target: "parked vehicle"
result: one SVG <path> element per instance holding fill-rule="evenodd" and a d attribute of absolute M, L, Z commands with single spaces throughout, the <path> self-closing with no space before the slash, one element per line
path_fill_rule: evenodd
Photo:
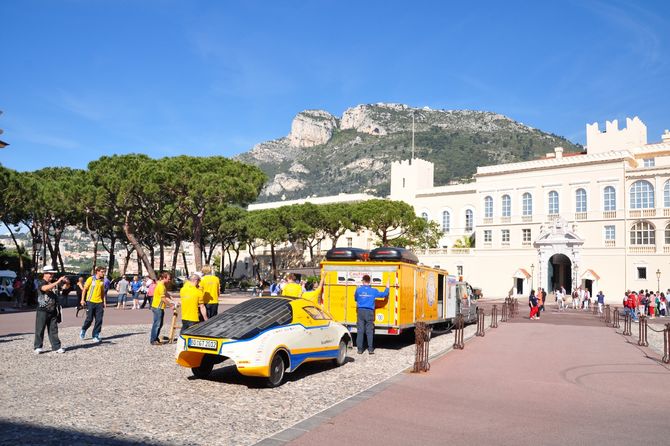
<path fill-rule="evenodd" d="M 450 275 L 447 271 L 418 264 L 418 259 L 412 252 L 402 248 L 385 247 L 375 249 L 370 252 L 354 248 L 332 248 L 326 255 L 326 260 L 322 262 L 322 272 L 325 276 L 323 296 L 323 308 L 333 315 L 334 320 L 343 324 L 352 332 L 356 331 L 357 314 L 354 294 L 364 275 L 370 275 L 372 286 L 381 290 L 390 282 L 390 291 L 388 300 L 378 300 L 375 312 L 375 334 L 399 335 L 403 330 L 412 329 L 419 320 L 434 325 L 451 326 L 459 313 L 463 315 L 466 322 L 476 322 L 476 306 L 473 302 L 471 292 L 467 284 Z"/>
<path fill-rule="evenodd" d="M 13 295 L 13 284 L 16 279 L 17 275 L 14 271 L 8 270 L 0 270 L 0 299 L 10 299 Z"/>
<path fill-rule="evenodd" d="M 277 297 L 267 298 L 254 298 L 239 304 L 212 318 L 189 328 L 180 335 L 177 342 L 177 364 L 190 368 L 197 378 L 207 378 L 215 365 L 229 359 L 233 360 L 241 375 L 264 378 L 269 387 L 281 386 L 286 373 L 295 371 L 302 363 L 314 361 L 331 361 L 338 367 L 345 362 L 347 350 L 351 343 L 351 336 L 344 326 L 332 320 L 331 316 L 308 300 Z"/>

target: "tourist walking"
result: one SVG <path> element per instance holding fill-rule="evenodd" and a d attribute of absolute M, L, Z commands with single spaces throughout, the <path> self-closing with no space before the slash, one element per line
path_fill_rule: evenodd
<path fill-rule="evenodd" d="M 356 342 L 358 354 L 362 354 L 364 350 L 365 339 L 367 339 L 368 354 L 374 354 L 374 346 L 373 342 L 374 330 L 374 318 L 375 304 L 377 299 L 388 298 L 389 294 L 389 282 L 384 291 L 380 291 L 370 286 L 371 278 L 367 274 L 362 277 L 362 284 L 356 290 L 354 295 L 357 306 L 357 329 Z"/>
<path fill-rule="evenodd" d="M 55 270 L 47 266 L 43 272 L 43 278 L 38 281 L 37 291 L 38 297 L 37 296 L 38 306 L 36 312 L 34 347 L 34 353 L 39 354 L 43 352 L 44 331 L 47 330 L 52 349 L 57 353 L 65 353 L 58 335 L 58 326 L 60 314 L 60 307 L 59 302 L 60 292 L 59 287 L 62 283 L 64 289 L 69 288 L 69 283 L 66 276 L 62 276 L 57 280 L 53 281 Z"/>
<path fill-rule="evenodd" d="M 202 269 L 203 276 L 200 281 L 200 287 L 203 292 L 203 296 L 208 318 L 210 318 L 218 314 L 218 309 L 220 290 L 220 281 L 218 277 L 213 274 L 211 266 L 205 265 Z"/>
<path fill-rule="evenodd" d="M 82 307 L 86 304 L 86 318 L 80 332 L 80 339 L 84 340 L 86 332 L 95 318 L 95 323 L 92 334 L 92 338 L 94 342 L 101 342 L 100 335 L 103 323 L 104 309 L 107 305 L 106 301 L 107 295 L 105 288 L 105 282 L 104 277 L 105 271 L 105 267 L 95 267 L 94 276 L 88 278 L 85 283 L 80 304 Z"/>
<path fill-rule="evenodd" d="M 193 273 L 189 277 L 180 291 L 182 320 L 182 332 L 191 326 L 208 319 L 206 309 L 203 298 L 203 293 L 198 287 L 200 280 L 200 275 Z"/>
<path fill-rule="evenodd" d="M 130 284 L 130 290 L 132 294 L 133 300 L 133 304 L 132 309 L 140 309 L 139 303 L 139 299 L 140 291 L 142 287 L 142 282 L 140 281 L 138 276 L 134 276 L 132 281 Z"/>
<path fill-rule="evenodd" d="M 116 310 L 120 308 L 125 309 L 128 292 L 130 283 L 126 279 L 123 275 L 117 284 L 116 289 L 118 293 Z"/>
<path fill-rule="evenodd" d="M 572 293 L 572 308 L 575 309 L 579 309 L 580 302 L 579 293 L 579 289 L 574 289 Z"/>
<path fill-rule="evenodd" d="M 600 290 L 597 295 L 598 312 L 599 314 L 603 314 L 603 310 L 604 300 L 605 297 L 602 291 L 603 290 Z"/>
<path fill-rule="evenodd" d="M 564 307 L 564 290 L 561 286 L 561 288 L 556 289 L 555 294 L 558 312 L 563 311 Z"/>
<path fill-rule="evenodd" d="M 151 303 L 153 298 L 153 294 L 155 287 L 155 282 L 147 275 L 143 283 L 144 297 L 142 305 L 139 307 L 143 309 L 148 301 L 151 308 Z"/>
<path fill-rule="evenodd" d="M 529 305 L 530 309 L 529 318 L 530 320 L 539 319 L 537 315 L 539 310 L 538 301 L 538 300 L 535 294 L 535 290 L 531 290 L 529 297 Z"/>
<path fill-rule="evenodd" d="M 153 320 L 150 338 L 151 345 L 161 345 L 160 332 L 163 325 L 164 315 L 164 311 L 167 305 L 173 310 L 176 306 L 167 292 L 167 285 L 171 279 L 171 275 L 167 272 L 162 272 L 155 286 L 151 307 L 153 314 Z"/>
<path fill-rule="evenodd" d="M 660 295 L 660 300 L 659 307 L 660 317 L 665 317 L 667 313 L 667 299 L 665 294 L 661 292 Z"/>

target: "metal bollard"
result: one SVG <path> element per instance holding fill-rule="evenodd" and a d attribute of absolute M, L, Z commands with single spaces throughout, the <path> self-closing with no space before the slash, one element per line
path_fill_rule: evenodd
<path fill-rule="evenodd" d="M 477 308 L 477 329 L 476 336 L 484 337 L 485 335 L 484 320 L 485 313 L 483 309 L 479 308 Z"/>
<path fill-rule="evenodd" d="M 613 319 L 613 323 L 612 324 L 613 328 L 620 328 L 620 313 L 617 307 L 614 307 Z"/>
<path fill-rule="evenodd" d="M 594 305 L 593 303 L 593 308 L 592 313 L 593 315 L 597 315 L 598 313 L 597 308 L 598 310 L 598 306 L 596 302 Z"/>
<path fill-rule="evenodd" d="M 639 324 L 639 336 L 638 345 L 641 346 L 645 346 L 645 347 L 649 345 L 647 339 L 647 320 L 646 316 L 642 315 L 640 315 Z"/>
<path fill-rule="evenodd" d="M 605 324 L 609 325 L 611 321 L 611 310 L 609 305 L 606 305 L 605 308 L 605 320 L 604 318 Z"/>
<path fill-rule="evenodd" d="M 453 347 L 455 349 L 464 349 L 464 342 L 463 338 L 464 332 L 464 319 L 462 314 L 458 314 L 456 318 L 455 327 L 456 328 L 455 333 L 455 341 Z"/>
<path fill-rule="evenodd" d="M 426 372 L 430 369 L 429 356 L 430 328 L 425 322 L 417 322 L 415 329 L 415 343 L 416 349 L 414 366 L 412 371 L 416 373 L 421 372 Z"/>
<path fill-rule="evenodd" d="M 496 328 L 498 327 L 497 314 L 497 306 L 495 303 L 492 308 L 491 319 L 490 328 Z"/>
<path fill-rule="evenodd" d="M 626 313 L 624 319 L 624 326 L 623 335 L 632 335 L 632 316 L 628 313 Z"/>
<path fill-rule="evenodd" d="M 662 359 L 662 362 L 666 363 L 670 363 L 670 323 L 667 323 L 664 332 L 664 355 Z"/>
<path fill-rule="evenodd" d="M 501 322 L 507 322 L 508 320 L 508 305 L 506 301 L 502 306 Z"/>
<path fill-rule="evenodd" d="M 513 307 L 512 314 L 512 318 L 519 315 L 518 300 L 519 299 L 514 298 L 513 301 Z"/>

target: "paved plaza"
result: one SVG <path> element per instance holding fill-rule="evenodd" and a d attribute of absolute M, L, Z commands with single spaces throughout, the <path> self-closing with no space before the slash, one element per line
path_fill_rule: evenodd
<path fill-rule="evenodd" d="M 412 336 L 379 340 L 376 356 L 349 351 L 348 363 L 339 368 L 317 363 L 303 366 L 279 389 L 266 389 L 256 381 L 241 376 L 228 364 L 204 380 L 192 380 L 190 371 L 174 364 L 174 346 L 149 346 L 150 310 L 106 310 L 102 345 L 77 339 L 79 323 L 72 308 L 67 309 L 60 336 L 67 351 L 63 356 L 50 352 L 37 356 L 32 353 L 34 312 L 0 314 L 1 385 L 0 444 L 90 444 L 119 445 L 143 443 L 160 445 L 343 444 L 573 444 L 667 444 L 670 431 L 661 421 L 670 408 L 670 368 L 660 362 L 658 336 L 650 334 L 650 348 L 637 347 L 637 337 L 624 336 L 595 316 L 574 311 L 562 313 L 549 309 L 538 322 L 520 316 L 493 329 L 487 327 L 486 337 L 474 337 L 475 326 L 466 327 L 464 351 L 452 350 L 453 334 L 435 336 L 431 341 L 431 371 L 420 375 L 406 372 L 415 357 Z M 241 299 L 224 296 L 222 311 Z"/>

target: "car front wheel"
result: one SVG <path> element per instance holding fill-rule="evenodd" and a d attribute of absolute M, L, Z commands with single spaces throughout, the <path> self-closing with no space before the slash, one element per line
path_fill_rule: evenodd
<path fill-rule="evenodd" d="M 268 387 L 276 387 L 282 384 L 285 374 L 286 365 L 284 359 L 281 354 L 275 353 L 272 359 L 270 366 L 270 375 L 267 379 L 267 383 Z"/>
<path fill-rule="evenodd" d="M 343 339 L 342 338 L 339 344 L 338 353 L 337 357 L 333 360 L 335 365 L 339 367 L 340 366 L 341 366 L 345 363 L 347 354 L 347 344 L 345 340 Z"/>

